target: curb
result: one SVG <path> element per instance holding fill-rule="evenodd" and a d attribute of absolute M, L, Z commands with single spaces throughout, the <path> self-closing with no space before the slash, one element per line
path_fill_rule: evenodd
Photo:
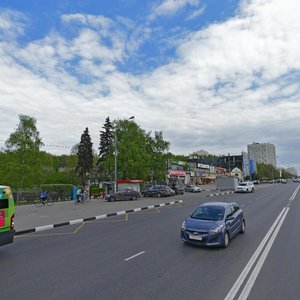
<path fill-rule="evenodd" d="M 228 192 L 223 192 L 219 193 L 211 194 L 206 195 L 206 197 L 211 197 L 220 195 L 233 194 L 234 192 L 235 191 L 230 191 Z"/>
<path fill-rule="evenodd" d="M 138 208 L 112 213 L 95 216 L 82 219 L 71 220 L 71 221 L 54 224 L 51 224 L 37 227 L 23 230 L 16 231 L 15 234 L 16 236 L 31 233 L 52 229 L 59 227 L 71 225 L 78 224 L 89 221 L 97 220 L 115 216 L 123 215 L 127 213 L 132 213 L 141 211 L 149 209 L 153 209 L 159 207 L 167 206 L 176 204 L 183 203 L 183 200 L 177 200 L 179 201 L 174 201 L 160 204 L 152 205 L 145 207 Z"/>

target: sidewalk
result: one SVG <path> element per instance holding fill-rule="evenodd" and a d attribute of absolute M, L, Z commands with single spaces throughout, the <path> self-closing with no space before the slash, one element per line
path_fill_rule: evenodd
<path fill-rule="evenodd" d="M 51 206 L 36 207 L 35 205 L 19 206 L 15 207 L 15 228 L 16 232 L 47 225 L 61 223 L 81 219 L 91 218 L 99 215 L 112 214 L 119 212 L 131 210 L 139 208 L 147 208 L 150 206 L 182 200 L 182 199 L 179 195 L 174 197 L 160 198 L 142 198 L 136 201 L 125 201 L 107 202 L 103 200 L 99 200 L 93 199 L 90 203 L 74 205 L 73 201 L 60 202 L 56 202 Z"/>
<path fill-rule="evenodd" d="M 72 221 L 73 220 L 84 219 L 106 214 L 112 214 L 118 212 L 136 209 L 137 208 L 145 208 L 149 206 L 172 202 L 182 200 L 190 193 L 186 193 L 183 195 L 177 195 L 173 197 L 155 198 L 142 198 L 135 201 L 125 201 L 107 202 L 103 200 L 93 199 L 90 203 L 75 205 L 73 201 L 56 202 L 51 206 L 36 207 L 35 205 L 17 206 L 15 208 L 15 226 L 16 232 L 25 230 L 41 226 L 45 226 L 51 224 L 55 224 Z M 215 189 L 215 185 L 204 185 L 200 187 L 205 191 L 210 191 Z"/>

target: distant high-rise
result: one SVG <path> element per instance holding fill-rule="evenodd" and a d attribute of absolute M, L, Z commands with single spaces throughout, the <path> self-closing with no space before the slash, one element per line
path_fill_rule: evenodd
<path fill-rule="evenodd" d="M 286 171 L 291 174 L 295 176 L 297 176 L 297 171 L 295 167 L 290 167 L 286 168 Z"/>
<path fill-rule="evenodd" d="M 273 144 L 267 143 L 252 143 L 247 146 L 249 155 L 252 160 L 253 158 L 256 162 L 261 163 L 263 163 L 268 165 L 272 165 L 276 168 L 276 156 L 275 147 Z"/>

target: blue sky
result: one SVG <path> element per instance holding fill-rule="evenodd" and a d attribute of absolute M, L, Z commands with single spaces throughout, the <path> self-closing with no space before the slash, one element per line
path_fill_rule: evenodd
<path fill-rule="evenodd" d="M 37 126 L 46 145 L 57 145 L 72 146 L 78 142 L 85 127 L 89 128 L 95 148 L 99 145 L 99 132 L 107 116 L 113 119 L 135 116 L 135 121 L 146 131 L 162 130 L 165 138 L 171 143 L 171 152 L 179 154 L 187 154 L 202 149 L 214 154 L 238 154 L 253 142 L 270 142 L 276 146 L 278 164 L 285 167 L 294 166 L 300 171 L 299 155 L 300 143 L 296 130 L 299 126 L 300 96 L 299 80 L 300 68 L 300 54 L 298 50 L 300 39 L 300 23 L 297 13 L 298 6 L 295 0 L 170 0 L 145 1 L 133 0 L 43 0 L 1 0 L 0 5 L 0 100 L 2 111 L 8 118 L 0 120 L 0 141 L 2 145 L 14 128 L 20 114 L 27 114 L 37 119 Z M 70 148 L 45 147 L 46 151 L 59 154 Z"/>

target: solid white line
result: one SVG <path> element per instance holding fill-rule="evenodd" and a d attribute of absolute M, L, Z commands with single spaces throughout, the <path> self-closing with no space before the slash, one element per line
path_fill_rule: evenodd
<path fill-rule="evenodd" d="M 287 208 L 283 208 L 283 209 L 280 213 L 277 218 L 272 225 L 268 232 L 247 264 L 234 284 L 224 300 L 233 300 L 244 281 L 247 275 L 254 264 L 256 260 L 266 243 L 272 233 L 274 229 L 277 225 L 279 221 L 286 209 Z"/>
<path fill-rule="evenodd" d="M 251 290 L 260 271 L 269 252 L 281 227 L 287 214 L 289 210 L 289 208 L 287 208 L 284 213 L 284 214 L 274 232 L 262 254 L 252 273 L 249 278 L 245 286 L 240 295 L 239 300 L 246 300 Z"/>
<path fill-rule="evenodd" d="M 293 201 L 299 190 L 300 186 L 300 185 L 299 185 L 296 190 L 295 190 L 293 194 L 289 200 L 289 201 Z"/>
<path fill-rule="evenodd" d="M 140 255 L 145 253 L 145 251 L 142 251 L 130 257 L 125 259 L 125 261 L 128 261 Z"/>

